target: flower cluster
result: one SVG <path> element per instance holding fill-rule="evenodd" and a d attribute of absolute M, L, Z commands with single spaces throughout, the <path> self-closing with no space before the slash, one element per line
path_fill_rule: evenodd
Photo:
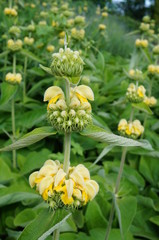
<path fill-rule="evenodd" d="M 104 30 L 106 29 L 106 25 L 102 24 L 99 24 L 98 28 L 99 26 L 99 30 L 103 31 Z"/>
<path fill-rule="evenodd" d="M 155 74 L 159 74 L 159 65 L 149 65 L 148 68 L 148 72 L 153 75 Z"/>
<path fill-rule="evenodd" d="M 29 37 L 25 37 L 24 40 L 24 44 L 29 45 L 29 46 L 33 45 L 34 41 L 34 38 Z"/>
<path fill-rule="evenodd" d="M 9 49 L 12 51 L 17 51 L 21 49 L 23 44 L 21 40 L 19 39 L 17 40 L 9 39 L 7 43 L 8 50 Z"/>
<path fill-rule="evenodd" d="M 52 45 L 48 45 L 46 49 L 47 49 L 48 52 L 53 52 L 55 49 L 56 48 Z"/>
<path fill-rule="evenodd" d="M 125 119 L 121 119 L 118 125 L 118 130 L 122 136 L 125 136 L 131 138 L 136 139 L 140 136 L 141 136 L 144 131 L 144 127 L 141 124 L 139 120 L 135 120 L 132 122 L 127 122 L 127 120 Z"/>
<path fill-rule="evenodd" d="M 136 47 L 140 47 L 147 48 L 148 46 L 148 41 L 144 39 L 137 39 L 135 43 L 136 45 Z"/>
<path fill-rule="evenodd" d="M 19 73 L 7 73 L 5 77 L 5 81 L 6 81 L 12 84 L 20 84 L 22 79 L 22 75 Z"/>
<path fill-rule="evenodd" d="M 139 81 L 139 80 L 143 80 L 143 75 L 142 71 L 141 71 L 137 69 L 131 69 L 129 72 L 129 77 L 134 80 Z"/>
<path fill-rule="evenodd" d="M 108 13 L 106 12 L 102 12 L 101 16 L 102 14 L 102 18 L 103 17 L 107 18 L 108 17 Z"/>
<path fill-rule="evenodd" d="M 20 28 L 16 26 L 12 26 L 9 30 L 9 33 L 13 34 L 18 36 L 21 32 Z"/>
<path fill-rule="evenodd" d="M 80 131 L 84 129 L 88 124 L 92 122 L 91 110 L 91 106 L 89 102 L 87 101 L 89 100 L 93 101 L 94 100 L 94 96 L 93 92 L 90 87 L 84 85 L 80 85 L 76 87 L 71 89 L 70 96 L 70 102 L 66 104 L 64 93 L 61 88 L 57 87 L 58 86 L 49 87 L 45 92 L 44 97 L 44 101 L 49 101 L 47 109 L 48 115 L 48 119 L 52 126 L 58 130 L 61 131 L 67 132 L 76 131 Z"/>
<path fill-rule="evenodd" d="M 4 11 L 5 16 L 6 15 L 13 16 L 17 16 L 18 15 L 17 11 L 13 8 L 5 8 Z"/>
<path fill-rule="evenodd" d="M 58 160 L 52 161 L 54 160 L 47 160 L 39 171 L 34 172 L 30 175 L 29 180 L 30 185 L 32 188 L 35 186 L 37 190 L 44 200 L 47 201 L 51 208 L 55 209 L 60 207 L 73 208 L 78 208 L 83 206 L 87 204 L 87 202 L 93 199 L 99 191 L 99 187 L 96 181 L 90 179 L 90 174 L 88 170 L 84 165 L 80 164 L 75 167 L 69 167 L 69 171 L 67 175 L 63 170 L 62 166 Z"/>
<path fill-rule="evenodd" d="M 83 16 L 76 16 L 74 20 L 74 23 L 77 24 L 85 24 L 85 17 Z"/>
<path fill-rule="evenodd" d="M 158 100 L 154 97 L 153 96 L 149 97 L 145 96 L 144 101 L 144 103 L 150 107 L 154 107 L 156 105 L 157 101 Z"/>
<path fill-rule="evenodd" d="M 153 49 L 153 53 L 157 55 L 159 54 L 159 45 L 156 45 Z"/>
<path fill-rule="evenodd" d="M 141 31 L 148 31 L 150 29 L 150 25 L 147 23 L 141 23 L 140 28 Z"/>
<path fill-rule="evenodd" d="M 71 31 L 71 37 L 77 40 L 82 40 L 83 39 L 85 35 L 85 31 L 83 29 L 79 30 L 78 30 L 75 28 L 74 27 Z"/>
<path fill-rule="evenodd" d="M 69 48 L 67 48 L 64 50 L 63 48 L 59 48 L 59 53 L 54 53 L 53 55 L 53 59 L 51 65 L 51 69 L 52 73 L 56 76 L 71 77 L 80 77 L 81 74 L 83 70 L 83 67 L 84 63 L 82 59 L 79 54 L 79 51 L 73 51 Z"/>
<path fill-rule="evenodd" d="M 135 84 L 131 83 L 128 88 L 127 91 L 126 96 L 129 101 L 133 103 L 138 103 L 143 101 L 145 97 L 145 94 L 146 90 L 143 85 L 141 85 L 137 87 Z"/>

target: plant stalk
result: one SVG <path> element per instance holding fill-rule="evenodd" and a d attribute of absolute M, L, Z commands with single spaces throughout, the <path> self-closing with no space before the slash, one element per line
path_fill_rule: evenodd
<path fill-rule="evenodd" d="M 56 229 L 53 234 L 53 238 L 51 239 L 55 240 L 59 240 L 59 236 L 60 234 L 59 229 Z"/>
<path fill-rule="evenodd" d="M 13 141 L 12 142 L 16 141 L 15 140 L 16 131 L 15 126 L 15 100 L 13 96 L 13 99 L 11 101 L 11 113 L 12 127 L 12 131 L 13 139 L 12 137 Z M 12 151 L 13 163 L 13 168 L 16 169 L 16 150 L 14 150 Z M 15 75 L 16 71 L 16 54 L 14 54 L 13 57 L 13 72 Z"/>
<path fill-rule="evenodd" d="M 26 56 L 24 59 L 24 67 L 23 80 L 23 103 L 25 101 L 26 93 L 26 81 L 27 69 L 28 59 Z"/>
<path fill-rule="evenodd" d="M 11 108 L 11 112 L 12 126 L 12 131 L 13 137 L 12 138 L 14 143 L 15 139 L 15 109 L 14 98 L 12 99 Z M 16 169 L 16 150 L 14 150 L 12 151 L 13 161 L 13 168 Z"/>
<path fill-rule="evenodd" d="M 126 158 L 127 149 L 128 148 L 124 147 L 122 153 L 120 167 L 116 182 L 115 189 L 115 195 L 117 195 L 119 188 L 122 175 L 124 167 L 125 160 Z M 108 240 L 110 232 L 111 229 L 114 216 L 115 209 L 114 200 L 112 203 L 112 206 L 109 218 L 108 226 L 107 228 L 105 240 Z"/>

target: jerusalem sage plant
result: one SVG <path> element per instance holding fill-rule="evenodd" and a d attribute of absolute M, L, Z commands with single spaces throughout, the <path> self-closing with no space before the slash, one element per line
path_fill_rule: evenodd
<path fill-rule="evenodd" d="M 79 85 L 80 77 L 83 70 L 84 63 L 78 51 L 73 51 L 67 47 L 66 38 L 65 39 L 65 49 L 61 48 L 58 53 L 54 53 L 52 62 L 50 68 L 40 66 L 49 73 L 64 79 L 65 83 L 65 91 L 57 86 L 51 86 L 44 92 L 44 101 L 48 101 L 47 110 L 47 118 L 52 127 L 43 127 L 35 129 L 12 144 L 1 149 L 1 151 L 8 151 L 17 149 L 28 146 L 48 136 L 54 135 L 58 132 L 63 132 L 64 136 L 64 159 L 62 164 L 58 159 L 54 161 L 50 159 L 46 160 L 40 170 L 32 173 L 29 178 L 30 187 L 36 187 L 37 192 L 40 194 L 51 210 L 46 209 L 39 214 L 24 230 L 18 239 L 30 239 L 34 234 L 34 239 L 44 239 L 54 232 L 53 239 L 59 239 L 59 227 L 70 215 L 73 210 L 84 206 L 95 197 L 99 190 L 99 186 L 98 183 L 90 178 L 90 174 L 88 170 L 84 165 L 80 164 L 76 166 L 70 166 L 70 160 L 71 134 L 74 132 L 78 132 L 84 136 L 90 137 L 98 141 L 109 143 L 113 146 L 119 146 L 128 147 L 133 146 L 142 147 L 147 149 L 151 149 L 150 144 L 146 141 L 137 141 L 132 139 L 119 136 L 108 132 L 92 124 L 92 110 L 91 105 L 87 100 L 94 101 L 94 94 L 90 87 L 83 85 Z M 34 232 L 37 227 L 39 222 L 42 224 L 42 228 L 38 231 Z M 124 157 L 125 159 L 125 150 L 124 152 Z"/>

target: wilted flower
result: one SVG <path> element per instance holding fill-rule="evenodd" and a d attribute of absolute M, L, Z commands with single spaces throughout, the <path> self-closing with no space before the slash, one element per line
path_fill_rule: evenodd
<path fill-rule="evenodd" d="M 67 177 L 65 172 L 63 171 L 62 166 L 58 160 L 52 161 L 54 160 L 47 160 L 39 171 L 34 172 L 30 175 L 29 180 L 30 185 L 32 188 L 35 186 L 37 190 L 44 200 L 48 202 L 51 208 L 55 209 L 63 207 L 70 208 L 76 208 L 81 207 L 87 204 L 87 202 L 93 200 L 99 190 L 99 184 L 95 181 L 90 179 L 90 174 L 88 170 L 84 165 L 80 164 L 75 167 L 69 167 L 69 171 Z"/>

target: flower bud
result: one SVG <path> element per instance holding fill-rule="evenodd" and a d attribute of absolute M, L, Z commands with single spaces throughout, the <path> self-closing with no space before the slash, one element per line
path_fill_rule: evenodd
<path fill-rule="evenodd" d="M 21 49 L 23 44 L 21 40 L 19 39 L 14 41 L 13 39 L 9 39 L 7 43 L 7 46 L 9 50 L 13 51 L 17 51 Z"/>
<path fill-rule="evenodd" d="M 142 86 L 137 87 L 132 83 L 131 83 L 128 88 L 127 91 L 126 96 L 128 100 L 132 103 L 138 103 L 143 101 L 145 96 L 146 88 L 145 90 L 144 86 L 140 85 Z"/>
<path fill-rule="evenodd" d="M 54 53 L 53 55 L 53 59 L 51 65 L 51 70 L 54 75 L 59 76 L 68 77 L 69 79 L 72 78 L 76 78 L 78 79 L 74 81 L 77 83 L 82 72 L 84 63 L 80 56 L 78 51 L 73 51 L 68 48 L 65 50 L 63 50 L 62 47 L 59 51 L 59 53 Z"/>

